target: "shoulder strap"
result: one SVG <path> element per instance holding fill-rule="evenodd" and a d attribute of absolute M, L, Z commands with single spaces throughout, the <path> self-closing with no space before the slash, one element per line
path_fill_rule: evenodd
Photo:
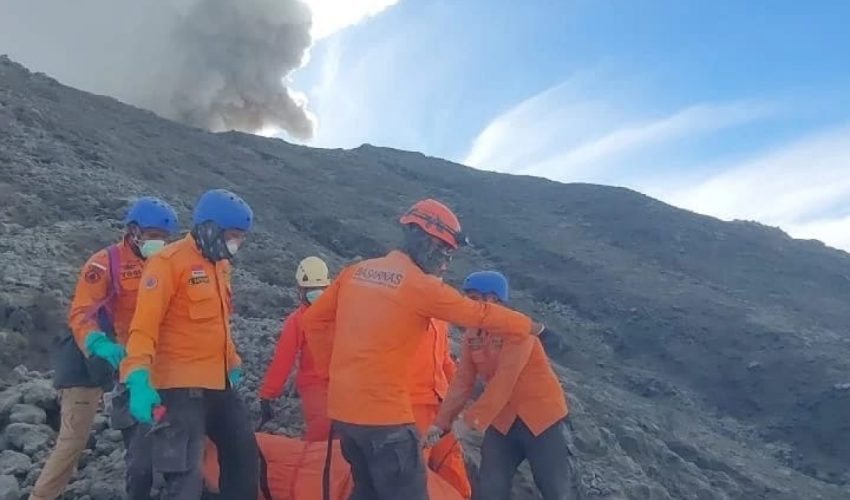
<path fill-rule="evenodd" d="M 108 286 L 107 298 L 110 300 L 118 294 L 120 289 L 120 250 L 117 245 L 112 244 L 107 249 L 110 279 Z"/>
<path fill-rule="evenodd" d="M 258 445 L 260 468 L 260 479 L 259 477 L 260 488 L 265 500 L 273 500 L 274 498 L 271 493 L 270 486 L 268 480 L 268 465 L 264 455 L 262 451 Z"/>
<path fill-rule="evenodd" d="M 323 467 L 322 482 L 322 495 L 323 500 L 330 500 L 331 490 L 330 492 L 331 484 L 331 478 L 330 480 L 333 449 L 334 427 L 332 422 L 330 431 L 328 435 L 327 442 L 326 453 Z"/>
<path fill-rule="evenodd" d="M 108 333 L 113 333 L 114 327 L 113 307 L 114 301 L 120 290 L 120 250 L 118 246 L 113 244 L 107 247 L 109 280 L 107 284 L 107 291 L 106 296 L 92 307 L 92 314 L 97 317 L 98 325 L 101 330 Z"/>

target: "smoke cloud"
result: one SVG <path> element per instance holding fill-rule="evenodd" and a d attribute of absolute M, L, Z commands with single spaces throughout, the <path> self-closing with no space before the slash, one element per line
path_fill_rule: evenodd
<path fill-rule="evenodd" d="M 280 128 L 296 139 L 307 140 L 313 136 L 315 119 L 308 109 L 305 96 L 289 88 L 289 74 L 305 62 L 311 42 L 311 11 L 301 0 L 82 0 L 73 1 L 4 0 L 0 5 L 0 51 L 36 70 L 45 72 L 70 85 L 113 96 L 180 122 L 214 131 L 234 129 L 253 133 L 265 128 Z"/>
<path fill-rule="evenodd" d="M 312 137 L 314 122 L 306 107 L 306 102 L 283 85 L 282 80 L 292 70 L 300 67 L 310 43 L 310 10 L 297 0 L 200 0 L 181 18 L 174 35 L 175 47 L 182 51 L 180 63 L 176 68 L 171 103 L 162 110 L 180 121 L 214 130 L 233 129 L 255 131 L 265 127 L 280 127 L 295 137 L 305 139 Z"/>

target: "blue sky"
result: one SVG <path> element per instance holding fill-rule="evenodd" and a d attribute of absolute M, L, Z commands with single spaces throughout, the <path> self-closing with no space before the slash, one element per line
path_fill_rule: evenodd
<path fill-rule="evenodd" d="M 148 109 L 170 111 L 171 84 L 185 82 L 184 71 L 198 57 L 177 41 L 188 28 L 255 50 L 256 58 L 212 57 L 200 50 L 204 64 L 192 100 L 237 103 L 275 103 L 288 91 L 298 111 L 305 98 L 311 114 L 293 113 L 318 125 L 309 146 L 350 148 L 365 143 L 419 151 L 487 170 L 539 176 L 565 182 L 590 182 L 630 187 L 674 205 L 725 219 L 749 219 L 781 227 L 797 238 L 815 238 L 850 252 L 850 0 L 304 0 L 313 10 L 313 44 L 307 58 L 285 41 L 305 25 L 292 0 L 239 0 L 240 23 L 213 23 L 189 12 L 215 12 L 213 0 L 55 2 L 49 9 L 31 0 L 0 0 L 0 51 L 69 85 L 115 97 Z M 246 24 L 262 29 L 234 30 Z M 273 86 L 282 77 L 279 93 Z"/>
<path fill-rule="evenodd" d="M 489 170 L 536 175 L 566 182 L 581 181 L 627 186 L 682 207 L 727 219 L 744 218 L 780 226 L 795 236 L 821 239 L 834 246 L 850 249 L 850 32 L 850 1 L 636 1 L 372 0 L 380 13 L 316 41 L 307 64 L 292 75 L 292 86 L 306 94 L 319 121 L 314 146 L 352 147 L 365 143 L 415 150 Z"/>

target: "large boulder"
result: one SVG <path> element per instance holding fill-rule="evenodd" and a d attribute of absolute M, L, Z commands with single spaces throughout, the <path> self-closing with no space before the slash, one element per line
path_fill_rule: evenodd
<path fill-rule="evenodd" d="M 10 423 L 44 424 L 47 420 L 47 415 L 44 409 L 34 405 L 24 404 L 17 404 L 12 409 L 9 418 Z"/>
<path fill-rule="evenodd" d="M 94 432 L 99 433 L 105 430 L 109 427 L 109 420 L 104 414 L 98 413 L 95 417 L 93 422 L 92 429 Z"/>
<path fill-rule="evenodd" d="M 8 417 L 15 405 L 19 404 L 23 399 L 23 395 L 18 386 L 7 389 L 0 393 L 0 424 Z"/>
<path fill-rule="evenodd" d="M 22 385 L 20 390 L 23 394 L 23 403 L 34 405 L 46 410 L 53 410 L 58 407 L 57 392 L 52 385 L 51 381 L 44 379 L 35 379 Z"/>
<path fill-rule="evenodd" d="M 123 498 L 125 495 L 125 491 L 121 483 L 113 481 L 112 482 L 106 481 L 95 481 L 92 485 L 89 491 L 89 494 L 93 500 L 112 500 L 118 498 Z"/>
<path fill-rule="evenodd" d="M 47 448 L 53 435 L 53 430 L 45 425 L 39 425 L 23 423 L 13 423 L 6 427 L 4 434 L 10 446 L 14 449 L 31 455 L 36 452 Z"/>
<path fill-rule="evenodd" d="M 0 500 L 19 500 L 21 496 L 21 491 L 17 480 L 14 476 L 8 475 L 0 475 Z"/>
<path fill-rule="evenodd" d="M 11 450 L 5 450 L 0 453 L 0 475 L 9 475 L 22 476 L 27 474 L 32 464 L 30 457 L 25 454 Z"/>

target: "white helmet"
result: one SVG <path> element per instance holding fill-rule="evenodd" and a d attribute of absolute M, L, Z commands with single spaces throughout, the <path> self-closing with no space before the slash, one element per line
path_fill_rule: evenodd
<path fill-rule="evenodd" d="M 303 288 L 310 288 L 325 287 L 330 285 L 329 272 L 327 264 L 321 259 L 313 255 L 302 260 L 297 267 L 296 276 L 297 285 Z"/>

